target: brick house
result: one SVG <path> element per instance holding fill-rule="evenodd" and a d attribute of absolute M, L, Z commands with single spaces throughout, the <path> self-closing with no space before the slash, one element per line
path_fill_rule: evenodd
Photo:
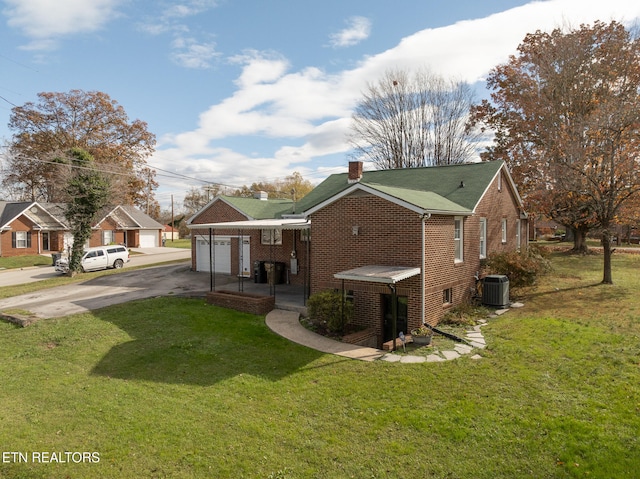
<path fill-rule="evenodd" d="M 0 257 L 31 255 L 62 250 L 58 246 L 63 244 L 65 234 L 68 228 L 62 220 L 49 212 L 45 207 L 37 202 L 10 202 L 0 201 Z"/>
<path fill-rule="evenodd" d="M 68 251 L 73 242 L 73 237 L 64 214 L 64 204 L 29 202 L 2 202 L 0 204 L 0 256 L 14 256 Z M 98 216 L 99 220 L 94 224 L 92 235 L 87 246 L 98 246 L 113 243 L 123 244 L 132 247 L 145 247 L 156 246 L 160 244 L 163 226 L 134 207 L 126 205 L 105 207 Z"/>
<path fill-rule="evenodd" d="M 250 257 L 274 255 L 286 264 L 288 251 L 296 251 L 299 266 L 306 268 L 306 273 L 293 280 L 308 279 L 310 294 L 329 289 L 343 290 L 354 303 L 356 324 L 377 330 L 379 344 L 392 338 L 391 304 L 397 299 L 397 331 L 409 331 L 425 322 L 435 325 L 447 310 L 468 300 L 474 287 L 481 260 L 492 252 L 508 251 L 526 247 L 528 240 L 528 220 L 514 182 L 504 163 L 499 161 L 425 168 L 364 171 L 360 162 L 350 162 L 348 173 L 331 175 L 295 205 L 291 204 L 274 215 L 265 214 L 259 223 L 232 205 L 230 199 L 213 202 L 191 219 L 205 227 L 199 233 L 206 235 L 208 231 L 232 233 L 234 227 L 252 235 L 249 251 Z M 257 235 L 264 236 L 268 227 L 281 230 L 282 245 L 271 245 L 265 250 Z M 265 227 L 260 233 L 249 228 Z"/>

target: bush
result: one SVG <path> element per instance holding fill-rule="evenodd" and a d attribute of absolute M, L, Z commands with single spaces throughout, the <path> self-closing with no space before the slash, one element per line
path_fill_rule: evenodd
<path fill-rule="evenodd" d="M 353 317 L 353 304 L 351 301 L 343 300 L 341 292 L 328 290 L 313 295 L 307 300 L 307 305 L 309 316 L 312 322 L 322 326 L 326 326 L 330 332 L 338 334 L 343 334 L 347 325 L 350 323 Z M 342 309 L 344 303 L 344 312 Z"/>
<path fill-rule="evenodd" d="M 489 309 L 483 306 L 474 305 L 466 302 L 449 310 L 445 314 L 438 324 L 440 325 L 461 326 L 472 326 L 476 324 L 478 319 L 486 318 L 489 314 Z"/>
<path fill-rule="evenodd" d="M 547 257 L 546 250 L 531 245 L 526 251 L 516 251 L 490 254 L 485 261 L 485 272 L 488 274 L 502 274 L 507 276 L 509 280 L 509 287 L 511 291 L 533 286 L 536 284 L 538 277 L 550 271 L 550 263 Z"/>

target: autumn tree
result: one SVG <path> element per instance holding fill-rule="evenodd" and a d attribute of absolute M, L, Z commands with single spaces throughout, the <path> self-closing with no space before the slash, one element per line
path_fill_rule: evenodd
<path fill-rule="evenodd" d="M 215 197 L 218 192 L 218 188 L 207 186 L 209 187 L 199 188 L 192 187 L 185 195 L 183 199 L 183 209 L 189 214 L 194 214 L 207 204 L 211 198 Z"/>
<path fill-rule="evenodd" d="M 403 70 L 388 70 L 377 83 L 369 84 L 353 114 L 349 142 L 353 149 L 352 157 L 365 161 L 371 161 L 378 169 L 403 168 L 463 163 L 475 158 L 479 131 L 467 126 L 469 110 L 474 101 L 474 94 L 469 85 L 460 81 L 448 80 L 424 70 L 412 74 Z"/>
<path fill-rule="evenodd" d="M 145 210 L 154 201 L 149 199 L 157 185 L 155 171 L 147 166 L 146 160 L 154 152 L 155 136 L 147 130 L 147 124 L 139 120 L 129 121 L 124 109 L 104 92 L 73 90 L 67 93 L 39 93 L 37 103 L 30 102 L 12 109 L 9 126 L 14 133 L 9 145 L 9 153 L 3 184 L 6 188 L 20 192 L 21 199 L 38 200 L 48 202 L 64 202 L 68 200 L 63 187 L 69 174 L 69 167 L 56 161 L 73 148 L 82 148 L 94 157 L 95 167 L 109 175 L 114 194 L 113 202 L 133 204 Z"/>
<path fill-rule="evenodd" d="M 255 182 L 250 186 L 245 185 L 234 192 L 233 196 L 253 197 L 256 192 L 261 191 L 265 191 L 270 199 L 292 199 L 295 201 L 299 200 L 308 194 L 314 187 L 310 181 L 305 179 L 299 172 L 295 172 L 282 179 L 278 179 L 271 182 L 264 181 L 260 182 Z"/>
<path fill-rule="evenodd" d="M 65 215 L 70 224 L 74 239 L 69 264 L 69 272 L 71 276 L 82 270 L 81 261 L 84 252 L 84 247 L 92 232 L 92 227 L 97 218 L 97 213 L 109 203 L 109 180 L 104 174 L 96 170 L 93 158 L 89 153 L 79 148 L 74 148 L 69 153 L 68 158 L 73 170 L 65 189 L 70 199 L 66 204 Z"/>
<path fill-rule="evenodd" d="M 518 54 L 510 57 L 507 63 L 497 66 L 487 78 L 492 102 L 485 101 L 474 110 L 474 118 L 495 130 L 495 144 L 482 156 L 486 159 L 504 157 L 525 193 L 533 193 L 542 212 L 570 227 L 588 229 L 596 226 L 600 231 L 604 254 L 603 283 L 612 283 L 611 264 L 611 230 L 622 207 L 640 192 L 639 164 L 640 147 L 640 41 L 620 23 L 613 21 L 607 24 L 600 22 L 567 31 L 556 29 L 549 33 L 539 31 L 527 35 L 518 48 Z"/>

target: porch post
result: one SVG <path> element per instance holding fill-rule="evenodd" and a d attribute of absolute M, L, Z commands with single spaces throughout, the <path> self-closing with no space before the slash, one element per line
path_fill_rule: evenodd
<path fill-rule="evenodd" d="M 210 291 L 214 291 L 214 284 L 213 263 L 214 263 L 213 258 L 213 249 L 212 236 L 213 238 L 212 228 L 209 228 L 209 255 L 210 277 Z"/>
<path fill-rule="evenodd" d="M 392 324 L 393 346 L 393 351 L 396 351 L 397 327 L 397 293 L 396 289 L 395 284 L 392 283 L 388 285 L 392 292 Z"/>

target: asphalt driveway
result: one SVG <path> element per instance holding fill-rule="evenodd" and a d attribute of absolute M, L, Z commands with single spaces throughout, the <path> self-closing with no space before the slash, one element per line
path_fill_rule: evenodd
<path fill-rule="evenodd" d="M 134 300 L 173 294 L 177 295 L 200 296 L 209 291 L 209 275 L 205 273 L 192 272 L 188 264 L 181 263 L 147 268 L 99 277 L 83 283 L 61 286 L 0 300 L 0 311 L 10 309 L 19 309 L 28 311 L 42 318 L 60 317 Z"/>

